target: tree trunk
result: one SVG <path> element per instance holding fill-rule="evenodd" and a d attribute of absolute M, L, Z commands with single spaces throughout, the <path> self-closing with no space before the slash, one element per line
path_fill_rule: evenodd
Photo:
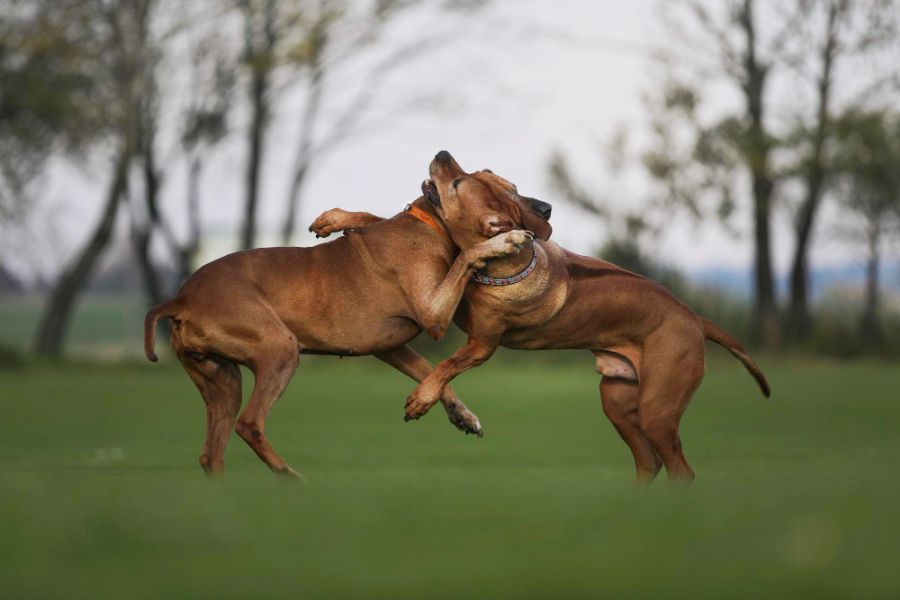
<path fill-rule="evenodd" d="M 882 333 L 878 317 L 879 297 L 880 238 L 881 230 L 880 223 L 874 222 L 869 224 L 868 239 L 868 247 L 869 253 L 867 261 L 864 306 L 860 321 L 859 333 L 862 346 L 868 348 L 878 348 L 883 340 Z"/>
<path fill-rule="evenodd" d="M 812 326 L 812 318 L 809 305 L 809 274 L 808 257 L 815 216 L 820 203 L 824 173 L 821 163 L 821 142 L 817 140 L 812 161 L 807 178 L 807 194 L 796 223 L 796 241 L 790 277 L 791 293 L 789 319 L 790 334 L 797 340 L 803 340 L 809 336 Z"/>
<path fill-rule="evenodd" d="M 758 61 L 752 0 L 745 0 L 740 19 L 746 38 L 746 49 L 743 57 L 744 79 L 742 86 L 750 119 L 749 132 L 749 143 L 744 155 L 751 175 L 754 206 L 754 231 L 755 253 L 754 278 L 755 288 L 754 315 L 754 331 L 758 342 L 770 347 L 776 347 L 780 339 L 771 259 L 770 204 L 774 183 L 771 173 L 770 158 L 770 141 L 765 130 L 764 113 L 764 93 L 768 71 L 766 66 Z"/>
<path fill-rule="evenodd" d="M 187 208 L 188 226 L 188 237 L 185 243 L 177 248 L 177 252 L 179 267 L 179 286 L 193 271 L 193 267 L 199 247 L 200 239 L 199 194 L 199 188 L 203 165 L 200 154 L 196 153 L 191 159 L 188 178 Z"/>
<path fill-rule="evenodd" d="M 262 161 L 263 144 L 266 116 L 266 110 L 265 89 L 267 84 L 266 75 L 254 71 L 251 84 L 252 120 L 249 138 L 249 152 L 245 185 L 245 202 L 241 243 L 242 249 L 249 249 L 255 247 L 256 235 L 256 223 L 258 199 L 260 169 Z"/>
<path fill-rule="evenodd" d="M 282 230 L 281 240 L 283 245 L 290 246 L 296 229 L 296 222 L 300 201 L 302 191 L 310 165 L 310 159 L 309 157 L 301 164 L 297 165 L 292 178 L 291 185 L 288 196 L 288 208 Z"/>
<path fill-rule="evenodd" d="M 150 257 L 149 247 L 152 236 L 152 228 L 135 228 L 132 233 L 132 245 L 141 275 L 148 306 L 155 306 L 164 300 L 162 286 L 159 275 Z"/>
<path fill-rule="evenodd" d="M 754 327 L 756 342 L 772 348 L 779 344 L 780 338 L 771 259 L 770 211 L 770 201 L 773 184 L 770 178 L 759 173 L 753 173 L 754 210 L 755 220 L 754 234 L 755 246 L 755 277 Z"/>
<path fill-rule="evenodd" d="M 817 84 L 818 101 L 816 129 L 814 136 L 812 150 L 806 176 L 806 196 L 800 210 L 796 224 L 796 242 L 790 278 L 791 292 L 789 315 L 789 330 L 796 340 L 803 340 L 808 338 L 812 328 L 812 318 L 809 305 L 809 262 L 808 258 L 815 217 L 818 212 L 822 194 L 825 175 L 825 169 L 823 163 L 823 152 L 829 128 L 829 111 L 832 76 L 837 40 L 836 28 L 839 11 L 837 4 L 833 3 L 829 9 L 825 43 L 822 49 L 822 68 Z"/>
<path fill-rule="evenodd" d="M 147 214 L 147 224 L 142 227 L 133 219 L 132 224 L 132 245 L 141 274 L 148 305 L 155 306 L 164 300 L 163 284 L 150 255 L 150 246 L 154 229 L 160 225 L 160 216 L 158 206 L 159 180 L 159 174 L 156 169 L 154 146 L 154 124 L 148 122 L 142 129 L 142 155 L 145 202 Z"/>
<path fill-rule="evenodd" d="M 249 249 L 255 247 L 257 228 L 257 214 L 260 173 L 263 162 L 264 145 L 269 112 L 268 89 L 276 38 L 275 27 L 275 0 L 267 0 L 264 9 L 261 43 L 254 31 L 252 10 L 245 15 L 245 34 L 246 54 L 250 64 L 251 73 L 249 94 L 252 114 L 249 135 L 249 150 L 245 186 L 245 202 L 241 240 L 241 249 Z"/>
<path fill-rule="evenodd" d="M 111 240 L 121 197 L 126 186 L 131 155 L 127 142 L 119 153 L 108 189 L 100 221 L 83 250 L 73 264 L 61 274 L 48 299 L 39 327 L 36 343 L 36 353 L 41 356 L 59 357 L 77 297 L 89 279 L 98 260 Z"/>
<path fill-rule="evenodd" d="M 299 208 L 300 195 L 312 162 L 312 143 L 314 135 L 314 126 L 319 110 L 321 97 L 323 72 L 321 67 L 315 66 L 311 77 L 309 92 L 301 123 L 300 139 L 287 200 L 287 208 L 282 230 L 282 243 L 286 246 L 290 244 L 295 232 L 297 215 Z"/>

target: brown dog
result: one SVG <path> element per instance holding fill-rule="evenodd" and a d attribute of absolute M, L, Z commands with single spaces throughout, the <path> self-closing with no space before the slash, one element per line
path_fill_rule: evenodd
<path fill-rule="evenodd" d="M 175 354 L 199 390 L 207 406 L 207 434 L 200 463 L 208 474 L 224 471 L 224 450 L 233 428 L 275 473 L 298 476 L 271 447 L 265 435 L 265 417 L 290 381 L 302 353 L 349 355 L 372 354 L 419 382 L 432 370 L 429 363 L 405 344 L 424 329 L 433 337 L 442 338 L 474 269 L 484 267 L 485 261 L 515 253 L 530 238 L 516 229 L 499 207 L 481 206 L 479 224 L 486 240 L 459 252 L 438 220 L 430 203 L 420 197 L 403 212 L 388 220 L 355 214 L 357 226 L 379 220 L 363 230 L 311 248 L 269 248 L 234 253 L 203 266 L 185 282 L 174 299 L 150 310 L 145 319 L 145 353 L 152 362 L 157 360 L 154 349 L 156 323 L 161 318 L 173 319 L 172 342 Z M 465 431 L 480 434 L 482 429 L 477 419 L 449 389 L 440 395 L 452 423 Z M 235 423 L 242 402 L 240 364 L 253 371 L 256 380 L 249 403 Z M 319 219 L 312 228 L 322 235 L 330 233 L 328 219 Z M 533 208 L 524 198 L 522 211 L 541 210 L 545 205 L 536 201 Z"/>
<path fill-rule="evenodd" d="M 696 315 L 661 285 L 604 261 L 576 255 L 540 237 L 527 251 L 491 262 L 465 290 L 465 299 L 457 314 L 457 322 L 469 335 L 467 343 L 423 380 L 407 400 L 407 418 L 418 419 L 437 401 L 446 385 L 459 373 L 486 362 L 499 345 L 522 349 L 578 348 L 592 351 L 601 380 L 600 391 L 604 410 L 634 455 L 638 480 L 651 481 L 664 464 L 671 479 L 690 480 L 695 476 L 684 456 L 678 431 L 680 419 L 704 375 L 705 339 L 726 347 L 742 362 L 768 397 L 769 387 L 761 371 L 740 344 L 712 322 Z M 464 250 L 483 242 L 487 234 L 477 217 L 486 205 L 519 227 L 527 228 L 514 185 L 489 172 L 465 173 L 447 152 L 441 152 L 430 165 L 432 180 L 423 187 L 456 244 Z"/>

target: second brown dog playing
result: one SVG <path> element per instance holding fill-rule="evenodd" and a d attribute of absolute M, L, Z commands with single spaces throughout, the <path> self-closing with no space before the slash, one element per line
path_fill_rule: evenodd
<path fill-rule="evenodd" d="M 424 379 L 407 399 L 407 418 L 417 419 L 428 411 L 453 377 L 488 360 L 499 345 L 522 349 L 587 349 L 593 353 L 597 371 L 603 375 L 600 388 L 604 411 L 633 453 L 638 480 L 651 481 L 664 464 L 671 480 L 692 480 L 695 474 L 685 458 L 678 430 L 681 418 L 704 376 L 706 339 L 728 348 L 746 367 L 767 397 L 770 389 L 760 369 L 740 344 L 712 322 L 697 315 L 659 284 L 601 260 L 577 255 L 539 238 L 527 251 L 491 262 L 477 282 L 468 285 L 455 320 L 468 335 L 468 342 Z M 524 227 L 514 185 L 489 172 L 465 173 L 447 152 L 438 153 L 430 168 L 432 179 L 426 193 L 457 245 L 464 250 L 484 241 L 487 234 L 477 220 L 480 207 L 489 205 L 518 227 Z"/>

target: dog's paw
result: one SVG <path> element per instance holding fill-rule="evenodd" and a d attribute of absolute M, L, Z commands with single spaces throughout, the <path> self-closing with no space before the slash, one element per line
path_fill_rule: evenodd
<path fill-rule="evenodd" d="M 501 235 L 506 237 L 506 242 L 515 247 L 515 253 L 528 242 L 532 239 L 532 235 L 528 232 L 523 230 L 512 230 Z"/>
<path fill-rule="evenodd" d="M 468 435 L 473 434 L 480 438 L 483 437 L 483 429 L 477 416 L 460 403 L 455 403 L 447 408 L 447 412 L 450 422 L 458 429 L 464 432 Z"/>
<path fill-rule="evenodd" d="M 482 268 L 487 260 L 509 256 L 517 254 L 520 250 L 532 237 L 528 232 L 521 230 L 511 230 L 497 235 L 477 245 L 472 247 L 473 255 L 472 265 L 477 269 Z"/>
<path fill-rule="evenodd" d="M 530 237 L 524 231 L 518 230 L 514 230 L 502 233 L 490 239 L 489 241 L 494 252 L 493 258 L 509 256 L 517 254 Z"/>
<path fill-rule="evenodd" d="M 339 208 L 335 208 L 324 212 L 317 217 L 309 227 L 309 231 L 315 233 L 317 238 L 324 238 L 333 233 L 341 231 L 350 227 L 347 221 L 349 213 Z"/>
<path fill-rule="evenodd" d="M 281 479 L 287 481 L 295 481 L 303 483 L 307 483 L 306 478 L 300 473 L 296 471 L 286 464 L 282 469 L 276 471 L 276 475 Z"/>
<path fill-rule="evenodd" d="M 404 421 L 416 420 L 425 415 L 437 401 L 437 400 L 426 397 L 424 394 L 417 394 L 415 391 L 407 398 Z"/>

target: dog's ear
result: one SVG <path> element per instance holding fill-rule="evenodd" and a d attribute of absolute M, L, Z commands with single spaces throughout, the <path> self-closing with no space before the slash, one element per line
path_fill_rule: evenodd
<path fill-rule="evenodd" d="M 531 211 L 527 209 L 523 209 L 521 213 L 524 228 L 534 233 L 536 238 L 548 241 L 552 233 L 552 227 L 548 221 L 536 215 Z"/>
<path fill-rule="evenodd" d="M 429 179 L 422 182 L 421 189 L 423 196 L 435 207 L 440 207 L 441 203 L 439 195 L 435 186 L 432 180 Z"/>
<path fill-rule="evenodd" d="M 552 233 L 552 227 L 547 219 L 545 219 L 535 213 L 525 198 L 519 197 L 516 201 L 518 205 L 522 224 L 525 229 L 531 231 L 537 239 L 548 240 Z"/>

